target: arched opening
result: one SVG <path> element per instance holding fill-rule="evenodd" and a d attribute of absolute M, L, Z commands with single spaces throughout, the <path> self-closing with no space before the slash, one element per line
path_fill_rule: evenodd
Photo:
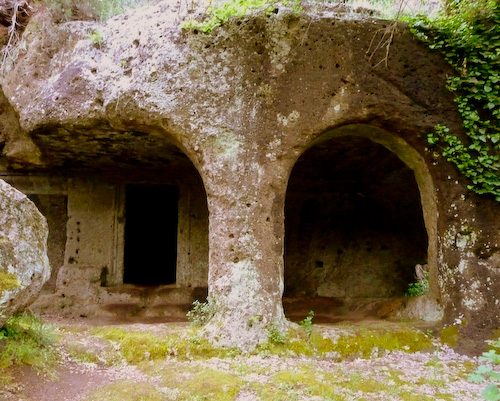
<path fill-rule="evenodd" d="M 425 219 L 416 173 L 401 158 L 416 156 L 406 149 L 402 155 L 399 148 L 403 145 L 378 128 L 363 125 L 345 127 L 325 134 L 300 156 L 291 172 L 287 192 L 285 208 L 285 282 L 284 305 L 288 318 L 299 318 L 310 309 L 314 310 L 320 319 L 359 318 L 369 316 L 385 317 L 400 308 L 409 284 L 417 281 L 416 266 L 420 265 L 427 270 L 434 266 L 433 235 L 428 235 L 429 218 Z M 389 151 L 391 139 L 395 144 Z"/>
<path fill-rule="evenodd" d="M 71 127 L 75 132 L 59 127 L 47 127 L 32 134 L 42 152 L 46 170 L 35 174 L 18 172 L 7 178 L 9 182 L 31 196 L 38 204 L 47 205 L 45 214 L 53 231 L 49 239 L 50 261 L 54 267 L 51 281 L 45 292 L 46 297 L 33 306 L 40 312 L 57 313 L 54 308 L 65 308 L 65 313 L 136 317 L 159 317 L 183 319 L 195 299 L 202 301 L 206 298 L 208 279 L 208 216 L 207 197 L 201 176 L 186 152 L 175 139 L 167 135 L 152 134 L 137 130 L 131 125 L 127 131 L 117 131 L 106 123 L 91 128 Z"/>

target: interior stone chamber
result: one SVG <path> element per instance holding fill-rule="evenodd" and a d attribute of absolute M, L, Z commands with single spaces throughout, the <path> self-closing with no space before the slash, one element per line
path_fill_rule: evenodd
<path fill-rule="evenodd" d="M 409 283 L 415 282 L 415 264 L 427 265 L 428 240 L 423 218 L 420 196 L 413 172 L 395 155 L 382 146 L 362 137 L 339 137 L 322 142 L 306 151 L 299 159 L 292 171 L 287 192 L 285 212 L 286 239 L 285 244 L 285 294 L 346 298 L 387 298 L 404 296 Z"/>

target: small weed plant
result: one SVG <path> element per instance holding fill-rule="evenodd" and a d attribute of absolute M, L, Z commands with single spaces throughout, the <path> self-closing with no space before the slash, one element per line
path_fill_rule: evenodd
<path fill-rule="evenodd" d="M 424 295 L 429 292 L 429 273 L 425 265 L 423 266 L 418 263 L 415 267 L 415 271 L 417 280 L 417 282 L 411 283 L 409 284 L 407 289 L 404 295 L 407 297 L 415 297 Z"/>
<path fill-rule="evenodd" d="M 88 34 L 88 38 L 91 40 L 94 45 L 94 46 L 99 47 L 103 42 L 103 36 L 101 32 L 97 30 L 93 32 Z"/>
<path fill-rule="evenodd" d="M 287 336 L 286 335 L 281 329 L 278 321 L 273 321 L 268 327 L 268 339 L 271 343 L 278 344 L 285 344 Z"/>
<path fill-rule="evenodd" d="M 424 279 L 413 283 L 409 284 L 405 294 L 406 297 L 415 297 L 424 295 L 428 293 L 429 291 L 429 282 L 427 278 Z"/>
<path fill-rule="evenodd" d="M 191 310 L 187 313 L 187 317 L 193 326 L 202 326 L 208 322 L 213 316 L 215 312 L 215 301 L 209 297 L 206 302 L 201 302 L 197 300 L 193 302 Z"/>
<path fill-rule="evenodd" d="M 308 339 L 309 339 L 313 331 L 313 323 L 312 323 L 314 315 L 314 311 L 310 310 L 308 314 L 299 324 L 304 330 L 306 334 Z"/>
<path fill-rule="evenodd" d="M 500 392 L 499 388 L 500 382 L 500 373 L 492 368 L 496 365 L 496 366 L 500 365 L 500 338 L 494 341 L 488 341 L 491 348 L 488 352 L 484 352 L 479 360 L 486 363 L 480 365 L 474 373 L 469 376 L 469 380 L 472 382 L 491 382 L 483 390 L 481 394 L 484 400 L 492 401 L 496 401 L 500 400 Z"/>

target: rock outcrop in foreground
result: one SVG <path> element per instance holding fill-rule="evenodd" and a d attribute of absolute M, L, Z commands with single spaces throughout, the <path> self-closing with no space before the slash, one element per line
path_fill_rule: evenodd
<path fill-rule="evenodd" d="M 0 328 L 7 319 L 15 313 L 27 307 L 37 298 L 42 287 L 50 275 L 50 268 L 46 250 L 48 230 L 46 220 L 27 196 L 0 180 Z"/>

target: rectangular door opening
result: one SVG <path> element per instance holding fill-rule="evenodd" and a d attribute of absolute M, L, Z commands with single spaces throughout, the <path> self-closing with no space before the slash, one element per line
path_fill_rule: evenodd
<path fill-rule="evenodd" d="M 126 218 L 125 229 L 124 274 L 123 283 L 143 285 L 159 285 L 174 284 L 176 280 L 178 210 L 178 188 L 173 186 L 162 186 L 128 185 L 126 189 L 125 214 Z"/>

